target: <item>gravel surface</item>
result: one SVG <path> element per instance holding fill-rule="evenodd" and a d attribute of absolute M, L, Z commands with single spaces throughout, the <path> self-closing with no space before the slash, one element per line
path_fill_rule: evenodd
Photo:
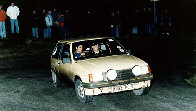
<path fill-rule="evenodd" d="M 35 57 L 23 57 L 4 59 L 0 59 L 0 111 L 31 111 L 29 110 L 41 111 L 90 111 L 151 111 L 195 111 L 196 107 L 196 88 L 188 85 L 184 83 L 173 84 L 161 81 L 157 79 L 152 82 L 152 86 L 149 94 L 142 96 L 136 96 L 131 93 L 131 91 L 123 92 L 112 94 L 108 94 L 97 96 L 95 96 L 93 102 L 89 103 L 80 103 L 76 96 L 75 92 L 73 87 L 69 85 L 65 85 L 65 86 L 61 88 L 57 88 L 53 87 L 51 77 L 49 66 L 49 57 L 40 56 L 42 57 L 33 56 Z"/>

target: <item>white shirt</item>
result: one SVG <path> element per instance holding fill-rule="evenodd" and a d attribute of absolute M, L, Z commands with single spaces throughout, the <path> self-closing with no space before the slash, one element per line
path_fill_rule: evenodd
<path fill-rule="evenodd" d="M 49 14 L 45 17 L 46 25 L 47 26 L 52 26 L 53 24 L 53 19 L 51 15 Z"/>
<path fill-rule="evenodd" d="M 99 54 L 99 51 L 96 52 L 94 51 L 95 54 Z"/>
<path fill-rule="evenodd" d="M 9 6 L 7 9 L 7 10 L 6 14 L 12 19 L 17 19 L 17 17 L 18 17 L 20 12 L 18 7 L 16 6 Z"/>

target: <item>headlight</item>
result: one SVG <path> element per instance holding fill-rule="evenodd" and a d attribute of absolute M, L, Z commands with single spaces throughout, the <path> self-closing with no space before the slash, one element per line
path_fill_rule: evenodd
<path fill-rule="evenodd" d="M 115 80 L 117 76 L 117 72 L 116 71 L 111 69 L 112 70 L 108 70 L 106 73 L 107 78 L 110 80 Z"/>
<path fill-rule="evenodd" d="M 132 71 L 135 76 L 140 76 L 138 75 L 150 73 L 150 67 L 148 66 L 137 66 L 133 67 Z"/>
<path fill-rule="evenodd" d="M 142 70 L 140 66 L 137 66 L 133 67 L 132 71 L 135 76 L 139 76 L 140 75 Z"/>
<path fill-rule="evenodd" d="M 149 73 L 148 68 L 148 66 L 144 66 L 140 68 L 142 69 L 141 74 L 145 74 Z"/>

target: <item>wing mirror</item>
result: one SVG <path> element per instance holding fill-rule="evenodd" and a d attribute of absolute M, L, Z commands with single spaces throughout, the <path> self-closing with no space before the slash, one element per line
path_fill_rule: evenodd
<path fill-rule="evenodd" d="M 130 54 L 131 54 L 131 50 L 129 49 L 126 51 Z"/>

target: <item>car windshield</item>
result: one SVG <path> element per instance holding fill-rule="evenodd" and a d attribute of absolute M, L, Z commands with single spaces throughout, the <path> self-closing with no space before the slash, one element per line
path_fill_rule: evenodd
<path fill-rule="evenodd" d="M 80 60 L 94 58 L 106 56 L 116 55 L 127 54 L 127 52 L 122 45 L 121 45 L 115 40 L 110 38 L 108 39 L 101 39 L 91 40 L 76 42 L 72 44 L 73 48 L 73 55 L 75 60 Z"/>

